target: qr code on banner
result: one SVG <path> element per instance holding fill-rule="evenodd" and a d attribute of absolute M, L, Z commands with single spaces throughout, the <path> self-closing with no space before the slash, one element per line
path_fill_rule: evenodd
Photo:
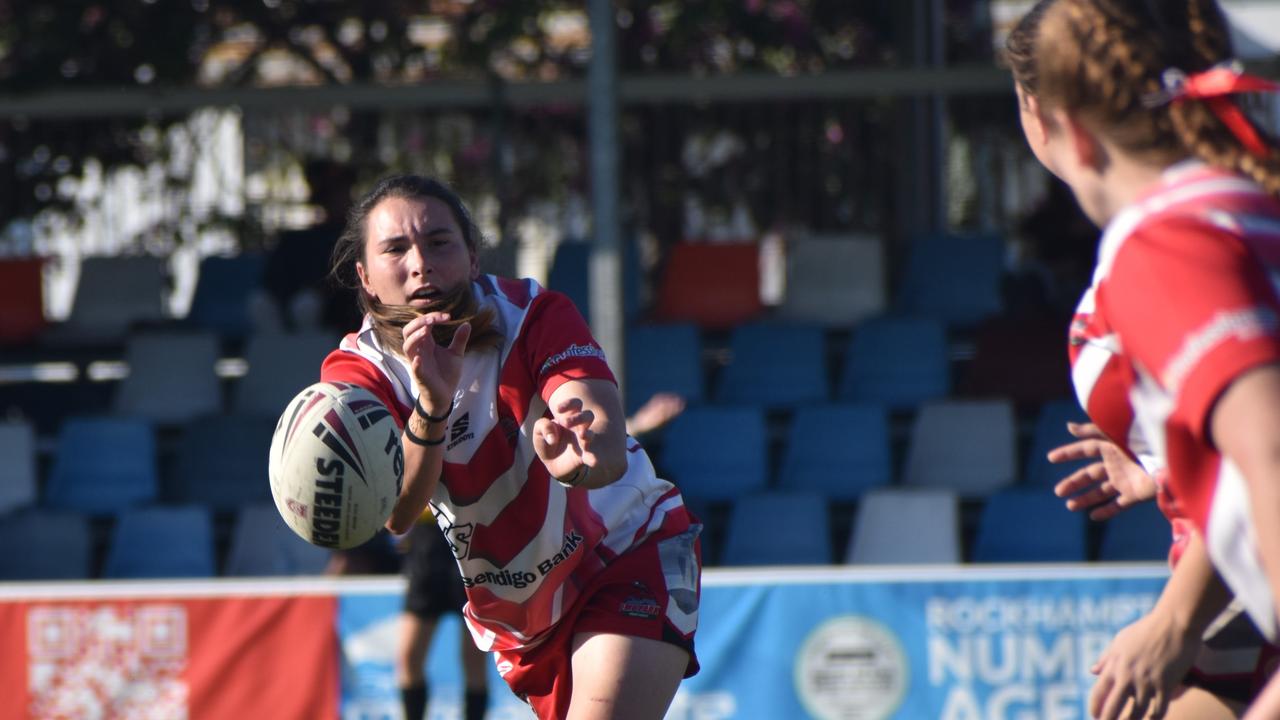
<path fill-rule="evenodd" d="M 187 663 L 187 616 L 183 606 L 158 604 L 116 605 L 89 607 L 31 607 L 27 617 L 29 717 L 138 720 L 186 720 L 188 689 L 182 677 Z"/>

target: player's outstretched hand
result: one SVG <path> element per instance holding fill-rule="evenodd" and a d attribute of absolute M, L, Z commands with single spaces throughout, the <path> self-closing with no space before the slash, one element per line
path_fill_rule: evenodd
<path fill-rule="evenodd" d="M 1089 698 L 1090 716 L 1102 720 L 1116 720 L 1120 718 L 1163 718 L 1175 690 L 1190 668 L 1200 647 L 1199 638 L 1179 628 L 1166 613 L 1154 610 L 1118 633 L 1090 671 L 1098 677 Z"/>
<path fill-rule="evenodd" d="M 547 468 L 552 477 L 569 484 L 578 485 L 582 483 L 590 469 L 598 464 L 598 459 L 592 451 L 595 434 L 590 428 L 594 418 L 594 413 L 583 408 L 582 401 L 576 398 L 569 398 L 552 409 L 553 418 L 541 418 L 535 423 L 533 446 L 537 455 Z"/>
<path fill-rule="evenodd" d="M 1089 510 L 1089 517 L 1094 520 L 1104 520 L 1113 517 L 1132 505 L 1155 498 L 1158 488 L 1153 478 L 1093 424 L 1068 423 L 1068 431 L 1079 440 L 1054 449 L 1048 453 L 1048 459 L 1055 463 L 1095 458 L 1099 460 L 1076 471 L 1059 482 L 1054 489 L 1056 495 L 1066 499 L 1067 509 L 1074 511 Z"/>
<path fill-rule="evenodd" d="M 450 314 L 441 312 L 428 312 L 410 321 L 403 329 L 403 351 L 420 386 L 434 405 L 447 409 L 457 387 L 461 374 L 463 357 L 471 332 L 470 324 L 464 322 L 456 328 L 451 342 L 447 347 L 438 344 L 431 333 L 434 325 L 450 321 Z"/>

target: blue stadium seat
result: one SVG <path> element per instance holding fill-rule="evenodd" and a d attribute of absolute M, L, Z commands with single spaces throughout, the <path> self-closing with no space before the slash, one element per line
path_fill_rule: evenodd
<path fill-rule="evenodd" d="M 90 578 L 92 570 L 92 536 L 87 518 L 79 513 L 51 511 L 27 510 L 0 517 L 0 546 L 7 550 L 0 554 L 0 580 L 81 580 Z"/>
<path fill-rule="evenodd" d="M 241 254 L 231 257 L 209 256 L 200 261 L 195 289 L 187 320 L 195 326 L 215 332 L 224 338 L 238 339 L 247 335 L 252 328 L 248 305 L 251 292 L 260 286 L 265 264 L 263 256 L 259 254 Z"/>
<path fill-rule="evenodd" d="M 209 577 L 214 576 L 214 545 L 211 514 L 207 509 L 193 506 L 181 507 L 153 507 L 124 511 L 118 516 L 111 537 L 103 573 L 105 578 L 120 579 L 148 578 Z"/>
<path fill-rule="evenodd" d="M 912 428 L 902 481 L 907 486 L 952 489 L 964 497 L 980 497 L 1013 484 L 1016 478 L 1016 431 L 1012 404 L 1004 400 L 969 401 L 953 400 L 925 404 L 917 414 Z"/>
<path fill-rule="evenodd" d="M 321 364 L 327 355 L 338 347 L 338 339 L 326 331 L 292 333 L 259 333 L 252 335 L 246 343 L 245 356 L 248 366 L 246 374 L 237 381 L 232 391 L 231 408 L 234 413 L 249 415 L 254 414 L 277 419 L 291 399 L 304 388 L 319 380 Z"/>
<path fill-rule="evenodd" d="M 572 300 L 584 317 L 590 320 L 590 258 L 593 244 L 586 242 L 569 240 L 558 243 L 548 273 L 547 288 L 565 294 Z"/>
<path fill-rule="evenodd" d="M 234 510 L 245 504 L 271 501 L 267 470 L 269 452 L 274 426 L 269 418 L 254 416 L 220 415 L 194 421 L 185 427 L 177 449 L 174 471 L 166 482 L 165 500 L 177 504 L 193 504 L 206 506 L 216 511 Z"/>
<path fill-rule="evenodd" d="M 925 318 L 875 318 L 856 327 L 846 354 L 839 391 L 839 399 L 847 401 L 882 403 L 892 409 L 913 409 L 924 402 L 946 397 L 950 390 L 950 371 L 945 328 L 937 321 Z"/>
<path fill-rule="evenodd" d="M 153 427 L 143 419 L 105 417 L 68 419 L 61 428 L 43 503 L 50 508 L 74 510 L 94 514 L 110 514 L 154 500 L 158 492 L 157 452 Z"/>
<path fill-rule="evenodd" d="M 791 425 L 783 461 L 779 485 L 780 489 L 818 492 L 830 499 L 855 500 L 869 489 L 889 484 L 892 476 L 888 422 L 883 407 L 874 405 L 801 406 L 796 412 Z"/>
<path fill-rule="evenodd" d="M 689 408 L 674 419 L 665 431 L 661 456 L 661 468 L 685 495 L 702 502 L 730 500 L 746 493 L 762 490 L 766 485 L 767 442 L 764 413 L 760 408 L 739 407 L 702 406 Z"/>
<path fill-rule="evenodd" d="M 626 412 L 631 414 L 658 392 L 673 392 L 680 395 L 690 404 L 701 403 L 705 398 L 700 335 L 699 329 L 691 323 L 640 325 L 631 327 L 627 332 L 626 365 Z"/>
<path fill-rule="evenodd" d="M 961 561 L 961 538 L 959 516 L 959 500 L 956 493 L 950 490 L 882 488 L 869 491 L 859 501 L 854 528 L 846 552 L 846 562 L 853 564 L 953 564 Z"/>
<path fill-rule="evenodd" d="M 218 341 L 214 333 L 203 331 L 177 333 L 141 333 L 130 337 L 126 351 L 129 374 L 120 384 L 114 403 L 115 414 L 142 417 L 158 424 L 174 425 L 220 411 L 222 402 L 221 386 L 215 370 L 219 352 Z"/>
<path fill-rule="evenodd" d="M 160 321 L 166 317 L 164 302 L 169 293 L 166 260 L 151 256 L 115 256 L 111 257 L 86 257 L 81 261 L 75 295 L 69 315 L 64 323 L 50 328 L 42 339 L 54 345 L 91 345 L 97 343 L 113 343 L 122 340 L 135 324 Z"/>
<path fill-rule="evenodd" d="M 0 422 L 0 461 L 0 514 L 35 504 L 37 495 L 35 428 L 32 424 L 23 420 Z"/>
<path fill-rule="evenodd" d="M 982 510 L 972 555 L 973 562 L 1083 562 L 1086 558 L 1086 530 L 1084 517 L 1065 509 L 1061 500 L 1045 490 L 1010 489 L 991 494 Z"/>
<path fill-rule="evenodd" d="M 1026 460 L 1024 475 L 1028 486 L 1049 488 L 1076 470 L 1088 465 L 1088 461 L 1078 461 L 1056 464 L 1048 461 L 1047 454 L 1052 449 L 1077 440 L 1067 431 L 1066 422 L 1088 422 L 1088 418 L 1075 400 L 1061 400 L 1042 405 L 1035 424 L 1031 445 Z"/>
<path fill-rule="evenodd" d="M 230 576 L 272 576 L 313 575 L 322 574 L 331 555 L 328 550 L 308 543 L 291 531 L 280 517 L 273 504 L 254 504 L 243 507 L 236 515 L 224 574 Z"/>
<path fill-rule="evenodd" d="M 1160 511 L 1155 502 L 1143 502 L 1127 509 L 1119 515 L 1108 520 L 1103 532 L 1098 559 L 1106 561 L 1163 561 L 1167 559 L 1172 537 L 1170 523 Z"/>
<path fill-rule="evenodd" d="M 911 246 L 896 305 L 900 313 L 938 318 L 949 327 L 972 326 L 987 317 L 999 313 L 1002 308 L 1001 284 L 1004 265 L 1005 248 L 1003 238 L 989 235 L 966 236 L 944 234 L 916 239 Z"/>
<path fill-rule="evenodd" d="M 829 564 L 832 560 L 830 533 L 826 505 L 822 497 L 813 493 L 762 493 L 740 497 L 734 502 L 727 531 L 721 565 L 790 565 Z"/>
<path fill-rule="evenodd" d="M 808 403 L 826 402 L 829 394 L 824 332 L 821 327 L 754 323 L 734 328 L 731 338 L 732 361 L 722 372 L 716 391 L 716 402 L 724 404 L 759 405 L 768 408 L 791 408 Z"/>

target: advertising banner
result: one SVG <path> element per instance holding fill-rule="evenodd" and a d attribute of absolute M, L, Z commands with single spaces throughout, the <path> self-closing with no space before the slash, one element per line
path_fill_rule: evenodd
<path fill-rule="evenodd" d="M 988 569 L 973 568 L 838 575 L 802 571 L 719 573 L 707 577 L 697 644 L 704 671 L 685 682 L 668 718 L 804 718 L 858 720 L 937 718 L 943 720 L 1068 720 L 1088 717 L 1085 706 L 1092 679 L 1088 669 L 1115 633 L 1152 607 L 1167 573 L 1160 567 L 1113 569 L 1081 567 Z"/>
<path fill-rule="evenodd" d="M 268 597 L 144 597 L 39 599 L 0 602 L 0 698 L 0 720 L 35 718 L 130 718 L 164 720 L 218 720 L 228 718 L 336 718 L 338 711 L 339 666 L 334 622 L 336 603 L 334 596 Z"/>

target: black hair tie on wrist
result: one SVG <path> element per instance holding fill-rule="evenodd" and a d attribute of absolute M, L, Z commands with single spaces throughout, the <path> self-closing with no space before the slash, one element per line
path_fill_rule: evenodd
<path fill-rule="evenodd" d="M 422 417 L 430 423 L 439 423 L 443 422 L 451 415 L 456 403 L 451 401 L 450 406 L 446 413 L 440 416 L 433 416 L 429 414 L 421 404 L 420 398 L 415 397 L 414 410 Z"/>
<path fill-rule="evenodd" d="M 410 441 L 419 446 L 428 447 L 437 446 L 445 442 L 448 433 L 443 434 L 438 440 L 432 440 L 415 435 L 406 424 L 404 430 L 404 434 Z"/>

